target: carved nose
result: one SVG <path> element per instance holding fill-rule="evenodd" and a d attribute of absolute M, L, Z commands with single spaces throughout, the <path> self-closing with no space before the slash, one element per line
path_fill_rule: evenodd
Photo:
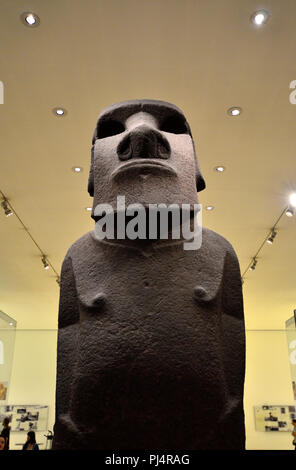
<path fill-rule="evenodd" d="M 120 160 L 127 160 L 133 158 L 156 158 L 169 159 L 171 150 L 169 143 L 165 137 L 158 131 L 146 125 L 141 125 L 132 130 L 129 134 L 125 136 L 118 146 L 117 151 Z"/>

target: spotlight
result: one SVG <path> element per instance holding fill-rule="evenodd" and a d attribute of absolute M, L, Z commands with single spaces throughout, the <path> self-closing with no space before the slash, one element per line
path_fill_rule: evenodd
<path fill-rule="evenodd" d="M 13 212 L 8 206 L 7 201 L 5 198 L 1 203 L 2 209 L 3 207 L 4 212 L 7 217 L 12 215 L 13 213 Z"/>
<path fill-rule="evenodd" d="M 242 113 L 242 109 L 239 107 L 236 106 L 229 108 L 227 112 L 230 116 L 238 116 Z"/>
<path fill-rule="evenodd" d="M 261 10 L 254 12 L 251 17 L 251 20 L 256 26 L 260 26 L 266 23 L 270 15 L 268 11 L 264 10 Z"/>
<path fill-rule="evenodd" d="M 206 207 L 207 212 L 208 211 L 212 211 L 214 208 L 214 206 L 209 205 L 207 206 Z"/>
<path fill-rule="evenodd" d="M 225 171 L 225 167 L 223 166 L 217 166 L 215 169 L 216 171 L 221 173 Z"/>
<path fill-rule="evenodd" d="M 83 168 L 81 167 L 76 166 L 78 167 L 72 167 L 72 169 L 75 173 L 79 173 L 83 171 Z"/>
<path fill-rule="evenodd" d="M 92 207 L 86 207 L 85 210 L 88 211 L 92 211 Z"/>
<path fill-rule="evenodd" d="M 294 215 L 295 211 L 294 207 L 291 206 L 291 205 L 287 208 L 286 213 L 286 214 L 288 217 L 292 217 Z"/>
<path fill-rule="evenodd" d="M 57 107 L 52 110 L 54 114 L 58 117 L 62 117 L 66 115 L 67 113 L 66 109 L 59 107 Z"/>
<path fill-rule="evenodd" d="M 277 233 L 273 228 L 271 232 L 271 233 L 268 239 L 267 238 L 267 243 L 269 244 L 273 244 L 273 242 L 277 234 Z"/>
<path fill-rule="evenodd" d="M 255 258 L 253 258 L 253 262 L 249 269 L 252 271 L 255 270 L 257 263 L 257 259 Z"/>
<path fill-rule="evenodd" d="M 29 12 L 24 12 L 21 16 L 22 23 L 29 27 L 35 27 L 39 25 L 40 23 L 40 18 L 35 13 Z"/>
<path fill-rule="evenodd" d="M 27 23 L 31 26 L 35 24 L 36 23 L 36 19 L 35 19 L 34 15 L 30 14 L 28 15 L 27 15 L 25 19 Z"/>
<path fill-rule="evenodd" d="M 289 201 L 290 199 L 290 205 L 294 207 L 296 207 L 296 193 L 292 193 L 290 196 Z"/>
<path fill-rule="evenodd" d="M 49 269 L 49 265 L 46 259 L 46 257 L 44 254 L 42 257 L 42 261 L 44 269 L 47 270 Z"/>

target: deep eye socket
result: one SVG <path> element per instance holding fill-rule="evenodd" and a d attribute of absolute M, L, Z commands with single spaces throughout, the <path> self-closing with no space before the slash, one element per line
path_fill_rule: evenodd
<path fill-rule="evenodd" d="M 189 134 L 189 130 L 187 126 L 186 121 L 180 116 L 170 116 L 163 122 L 160 128 L 162 131 L 175 134 Z"/>
<path fill-rule="evenodd" d="M 115 120 L 107 120 L 100 123 L 97 130 L 97 139 L 101 139 L 112 136 L 117 135 L 125 131 L 125 127 L 124 127 L 123 123 L 120 122 Z"/>

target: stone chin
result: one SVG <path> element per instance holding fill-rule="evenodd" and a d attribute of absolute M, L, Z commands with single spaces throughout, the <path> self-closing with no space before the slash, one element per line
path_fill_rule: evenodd
<path fill-rule="evenodd" d="M 185 204 L 198 204 L 198 199 L 194 184 L 191 190 L 189 184 L 185 190 L 183 180 L 179 177 L 177 171 L 170 167 L 151 164 L 147 164 L 131 165 L 125 168 L 116 169 L 111 176 L 108 184 L 101 183 L 100 190 L 95 192 L 94 197 L 93 209 L 99 204 L 109 204 L 116 210 L 118 196 L 125 196 L 126 206 L 133 204 L 140 204 L 147 206 L 150 204 L 176 204 L 180 205 Z"/>

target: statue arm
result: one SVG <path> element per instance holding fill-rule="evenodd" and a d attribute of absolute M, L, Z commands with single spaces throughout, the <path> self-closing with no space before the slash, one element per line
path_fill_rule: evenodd
<path fill-rule="evenodd" d="M 78 300 L 74 275 L 71 257 L 67 254 L 63 263 L 61 273 L 61 281 L 58 324 L 59 329 L 58 334 L 57 363 L 56 412 L 57 420 L 59 416 L 67 413 L 69 408 L 72 384 L 75 371 L 76 360 L 79 329 L 79 315 Z"/>
<path fill-rule="evenodd" d="M 224 263 L 223 278 L 223 285 L 222 306 L 224 314 L 231 316 L 239 320 L 244 321 L 244 316 L 241 277 L 239 263 L 236 254 L 231 246 L 226 252 Z"/>
<path fill-rule="evenodd" d="M 224 267 L 222 286 L 222 294 L 221 298 L 222 306 L 221 322 L 222 326 L 221 343 L 221 351 L 225 383 L 225 392 L 228 399 L 226 413 L 222 427 L 227 436 L 227 431 L 228 423 L 233 423 L 230 425 L 236 429 L 228 430 L 232 436 L 236 436 L 238 447 L 244 448 L 245 439 L 243 401 L 245 368 L 245 331 L 241 276 L 238 260 L 234 251 L 231 246 L 226 252 Z"/>

